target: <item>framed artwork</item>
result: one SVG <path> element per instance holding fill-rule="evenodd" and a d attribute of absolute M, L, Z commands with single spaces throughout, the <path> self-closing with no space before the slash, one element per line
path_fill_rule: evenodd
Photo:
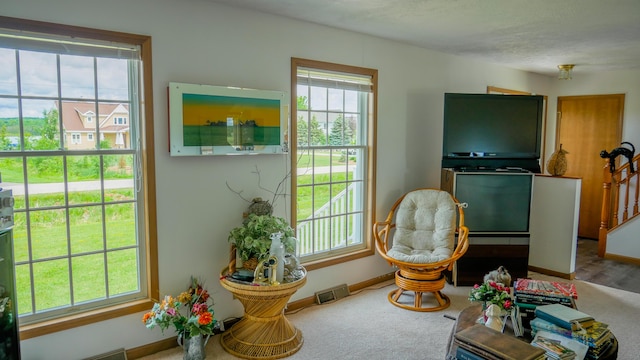
<path fill-rule="evenodd" d="M 284 92 L 170 82 L 168 87 L 169 105 L 169 148 L 171 156 L 228 155 L 282 154 L 287 152 L 286 138 L 288 119 L 287 94 Z"/>

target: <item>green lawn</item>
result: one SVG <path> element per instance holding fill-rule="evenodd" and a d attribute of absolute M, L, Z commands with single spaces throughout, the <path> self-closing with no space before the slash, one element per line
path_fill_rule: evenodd
<path fill-rule="evenodd" d="M 87 205 L 71 209 L 69 219 L 69 241 L 67 241 L 67 222 L 64 210 L 60 209 L 32 210 L 30 214 L 31 236 L 31 247 L 27 242 L 25 213 L 19 211 L 15 213 L 14 241 L 15 261 L 19 264 L 16 268 L 16 277 L 18 300 L 18 311 L 22 314 L 33 312 L 31 293 L 31 270 L 33 274 L 33 285 L 37 300 L 35 310 L 39 311 L 71 304 L 70 276 L 73 276 L 73 302 L 76 303 L 105 297 L 105 277 L 104 264 L 107 263 L 110 295 L 137 290 L 137 266 L 128 266 L 136 263 L 136 248 L 127 248 L 135 245 L 135 208 L 133 203 L 117 204 L 109 204 L 105 206 L 106 236 L 102 233 L 102 206 L 96 205 L 100 197 L 98 190 L 72 194 L 74 201 Z M 30 196 L 31 204 L 40 208 L 60 205 L 62 194 L 42 194 Z M 108 198 L 133 199 L 132 189 L 107 190 Z M 24 196 L 15 196 L 16 209 L 24 208 Z M 36 260 L 31 269 L 24 263 L 30 259 Z M 58 258 L 71 255 L 71 261 Z M 94 252 L 107 250 L 106 254 Z"/>
<path fill-rule="evenodd" d="M 70 192 L 69 203 L 83 205 L 71 209 L 69 213 L 69 231 L 67 235 L 67 219 L 65 210 L 54 208 L 63 206 L 65 200 L 62 193 L 46 194 L 35 194 L 30 196 L 30 210 L 31 245 L 27 241 L 25 212 L 15 212 L 14 247 L 17 280 L 18 308 L 19 314 L 25 314 L 107 297 L 105 278 L 108 278 L 110 296 L 137 290 L 137 279 L 135 225 L 135 203 L 105 205 L 105 233 L 103 234 L 100 191 Z M 299 188 L 300 199 L 306 199 L 299 202 L 298 218 L 303 219 L 312 214 L 311 191 L 314 191 L 316 210 L 345 188 L 345 183 L 331 185 L 321 185 Z M 15 159 L 0 159 L 3 182 L 23 182 L 21 163 Z M 105 201 L 122 200 L 134 200 L 133 189 L 121 189 L 105 191 Z M 33 183 L 61 181 L 61 174 L 55 170 L 30 177 Z M 333 165 L 344 165 L 339 156 L 315 156 L 315 166 L 329 166 L 333 159 Z M 329 182 L 329 174 L 317 174 L 313 180 L 314 184 Z M 26 208 L 24 196 L 15 196 L 15 206 L 17 210 Z M 310 175 L 298 176 L 298 184 L 309 184 L 313 181 Z M 96 179 L 94 175 L 74 175 L 74 181 Z M 333 173 L 333 181 L 344 181 L 347 175 L 343 173 Z M 309 164 L 309 157 L 305 155 L 299 159 L 299 164 Z M 33 309 L 31 293 L 32 285 L 37 301 Z M 31 267 L 26 263 L 34 260 Z M 105 261 L 108 269 L 105 275 Z M 72 277 L 74 286 L 70 288 Z"/>

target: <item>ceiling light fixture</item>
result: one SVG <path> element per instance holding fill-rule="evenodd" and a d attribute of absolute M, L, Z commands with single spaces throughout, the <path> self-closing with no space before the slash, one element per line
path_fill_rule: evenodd
<path fill-rule="evenodd" d="M 562 65 L 558 65 L 559 72 L 558 79 L 561 80 L 568 80 L 572 79 L 572 70 L 575 65 L 573 64 L 566 64 Z"/>

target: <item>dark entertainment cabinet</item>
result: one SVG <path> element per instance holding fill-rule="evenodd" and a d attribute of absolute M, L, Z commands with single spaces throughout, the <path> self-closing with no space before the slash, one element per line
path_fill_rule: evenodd
<path fill-rule="evenodd" d="M 481 283 L 485 274 L 501 266 L 506 267 L 514 280 L 519 277 L 527 277 L 528 271 L 529 243 L 529 222 L 534 174 L 525 170 L 516 169 L 484 170 L 471 170 L 459 171 L 452 169 L 443 169 L 441 176 L 441 188 L 449 192 L 461 202 L 469 205 L 464 209 L 465 217 L 465 225 L 469 227 L 470 245 L 468 251 L 455 263 L 453 271 L 446 274 L 448 282 L 464 286 Z"/>

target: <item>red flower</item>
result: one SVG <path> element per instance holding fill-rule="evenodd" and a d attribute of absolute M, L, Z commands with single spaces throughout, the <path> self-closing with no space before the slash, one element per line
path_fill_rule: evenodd
<path fill-rule="evenodd" d="M 212 322 L 213 318 L 212 314 L 209 312 L 204 312 L 200 314 L 198 318 L 198 323 L 201 325 L 208 325 Z"/>
<path fill-rule="evenodd" d="M 512 305 L 511 301 L 507 299 L 508 300 L 505 300 L 503 305 L 504 309 L 510 309 Z"/>

